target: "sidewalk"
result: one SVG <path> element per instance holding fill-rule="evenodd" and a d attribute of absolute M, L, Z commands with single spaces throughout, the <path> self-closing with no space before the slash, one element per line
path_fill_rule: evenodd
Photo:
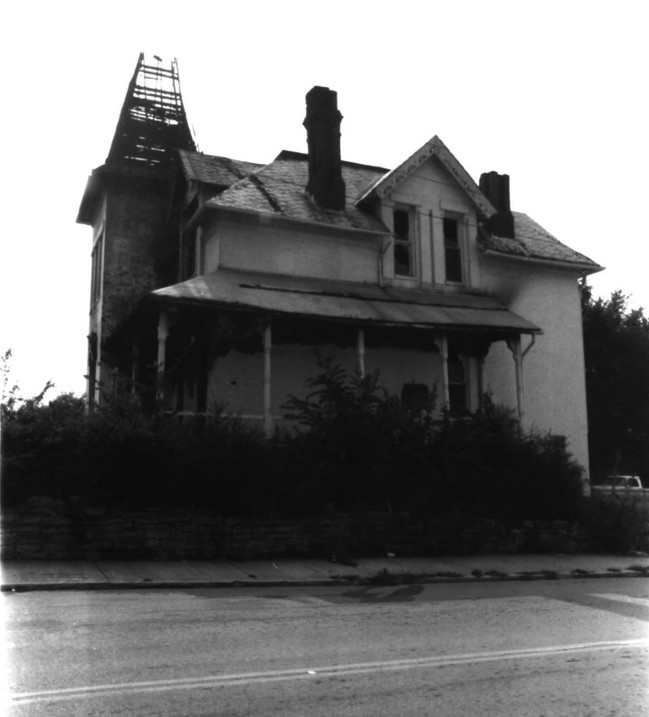
<path fill-rule="evenodd" d="M 649 555 L 628 556 L 583 554 L 579 555 L 498 555 L 407 558 L 392 557 L 360 559 L 351 565 L 309 559 L 248 561 L 244 562 L 127 562 L 105 561 L 92 562 L 34 561 L 6 561 L 2 563 L 1 586 L 2 592 L 37 590 L 60 590 L 241 587 L 246 586 L 292 586 L 337 585 L 364 582 L 383 584 L 415 582 L 443 582 L 582 578 L 587 577 L 618 577 L 649 576 Z"/>

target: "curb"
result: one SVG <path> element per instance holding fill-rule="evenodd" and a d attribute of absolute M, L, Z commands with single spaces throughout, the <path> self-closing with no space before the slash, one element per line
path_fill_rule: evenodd
<path fill-rule="evenodd" d="M 42 591 L 87 591 L 195 589 L 274 587 L 339 587 L 359 585 L 373 587 L 420 584 L 484 583 L 553 580 L 649 577 L 649 570 L 610 570 L 603 572 L 573 571 L 568 573 L 549 570 L 540 572 L 520 573 L 507 573 L 472 575 L 441 575 L 388 573 L 365 577 L 353 575 L 332 577 L 328 579 L 278 580 L 153 581 L 144 579 L 138 582 L 89 582 L 7 583 L 0 586 L 0 592 L 7 593 Z"/>

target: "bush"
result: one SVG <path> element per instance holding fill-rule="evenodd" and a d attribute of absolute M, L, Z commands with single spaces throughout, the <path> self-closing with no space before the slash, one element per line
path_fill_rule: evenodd
<path fill-rule="evenodd" d="M 304 430 L 295 437 L 309 461 L 308 468 L 314 488 L 340 509 L 356 508 L 405 510 L 420 518 L 455 513 L 465 514 L 467 521 L 483 516 L 503 520 L 570 518 L 581 495 L 582 468 L 570 457 L 563 436 L 521 431 L 511 411 L 495 405 L 488 395 L 483 398 L 481 407 L 474 416 L 458 419 L 445 413 L 440 421 L 433 420 L 434 398 L 426 406 L 411 410 L 379 386 L 377 373 L 364 377 L 329 364 L 323 364 L 321 373 L 308 383 L 312 391 L 305 399 L 291 398 L 287 407 Z"/>
<path fill-rule="evenodd" d="M 595 552 L 625 554 L 635 551 L 649 552 L 649 506 L 641 499 L 627 498 L 619 499 L 613 496 L 594 496 L 583 501 L 580 507 L 579 516 L 580 522 L 586 531 L 590 549 Z"/>
<path fill-rule="evenodd" d="M 511 410 L 493 404 L 489 396 L 484 396 L 479 410 L 471 418 L 456 420 L 446 415 L 436 433 L 430 456 L 431 463 L 435 468 L 436 492 L 441 503 L 461 507 L 471 518 L 488 517 L 507 522 L 515 522 L 521 519 L 567 519 L 572 517 L 581 495 L 582 468 L 568 454 L 565 437 L 552 434 L 521 430 Z"/>
<path fill-rule="evenodd" d="M 292 395 L 286 404 L 287 416 L 301 426 L 289 441 L 302 457 L 303 470 L 307 471 L 310 489 L 321 496 L 321 500 L 341 509 L 400 509 L 410 502 L 409 497 L 426 466 L 427 449 L 432 437 L 434 395 L 425 406 L 410 409 L 379 386 L 377 373 L 361 376 L 358 372 L 348 373 L 340 367 L 324 361 L 321 372 L 307 383 L 311 391 L 303 400 Z"/>
<path fill-rule="evenodd" d="M 581 492 L 581 468 L 569 457 L 563 437 L 522 432 L 510 412 L 493 404 L 487 396 L 476 415 L 458 420 L 447 415 L 434 419 L 434 396 L 425 404 L 412 409 L 380 387 L 376 373 L 364 377 L 326 363 L 309 383 L 310 392 L 305 399 L 290 397 L 286 409 L 300 427 L 295 432 L 267 439 L 253 427 L 216 409 L 212 418 L 179 421 L 159 414 L 144 416 L 137 401 L 129 396 L 115 398 L 86 414 L 83 400 L 66 394 L 44 406 L 41 399 L 3 405 L 2 505 L 18 505 L 35 494 L 65 501 L 77 495 L 85 504 L 131 508 L 162 507 L 201 507 L 226 515 L 251 515 L 275 512 L 304 515 L 330 509 L 405 512 L 420 520 L 455 515 L 468 523 L 482 516 L 512 523 L 522 519 L 571 518 Z"/>

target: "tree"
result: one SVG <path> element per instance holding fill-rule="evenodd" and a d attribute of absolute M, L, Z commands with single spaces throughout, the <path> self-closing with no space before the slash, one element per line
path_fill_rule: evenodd
<path fill-rule="evenodd" d="M 593 299 L 591 287 L 584 283 L 582 287 L 582 303 L 589 429 L 589 444 L 592 473 L 596 476 L 611 473 L 637 473 L 646 475 L 649 470 L 649 322 L 642 309 L 629 309 L 627 296 L 620 291 L 614 291 L 608 299 Z"/>

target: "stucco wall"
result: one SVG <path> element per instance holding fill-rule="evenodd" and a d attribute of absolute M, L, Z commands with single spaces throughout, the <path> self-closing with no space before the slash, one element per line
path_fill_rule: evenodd
<path fill-rule="evenodd" d="M 539 326 L 543 331 L 525 358 L 523 366 L 525 399 L 525 426 L 568 436 L 570 450 L 579 462 L 588 470 L 586 395 L 581 308 L 577 276 L 573 273 L 543 268 L 534 269 L 519 262 L 486 260 L 483 267 L 483 286 L 504 301 L 511 309 Z M 514 367 L 511 353 L 502 342 L 492 345 L 485 364 L 485 388 L 493 391 L 495 399 L 514 407 L 516 399 L 514 388 Z M 523 340 L 523 350 L 528 344 L 530 339 L 526 336 Z"/>
<path fill-rule="evenodd" d="M 213 225 L 207 228 L 205 235 L 205 273 L 214 271 L 220 267 L 260 272 L 335 280 L 376 283 L 378 279 L 378 263 L 380 240 L 375 236 L 361 233 L 354 235 L 316 225 L 294 225 L 269 219 L 264 221 L 251 217 L 239 218 L 238 222 L 231 216 L 222 216 L 217 226 Z"/>

